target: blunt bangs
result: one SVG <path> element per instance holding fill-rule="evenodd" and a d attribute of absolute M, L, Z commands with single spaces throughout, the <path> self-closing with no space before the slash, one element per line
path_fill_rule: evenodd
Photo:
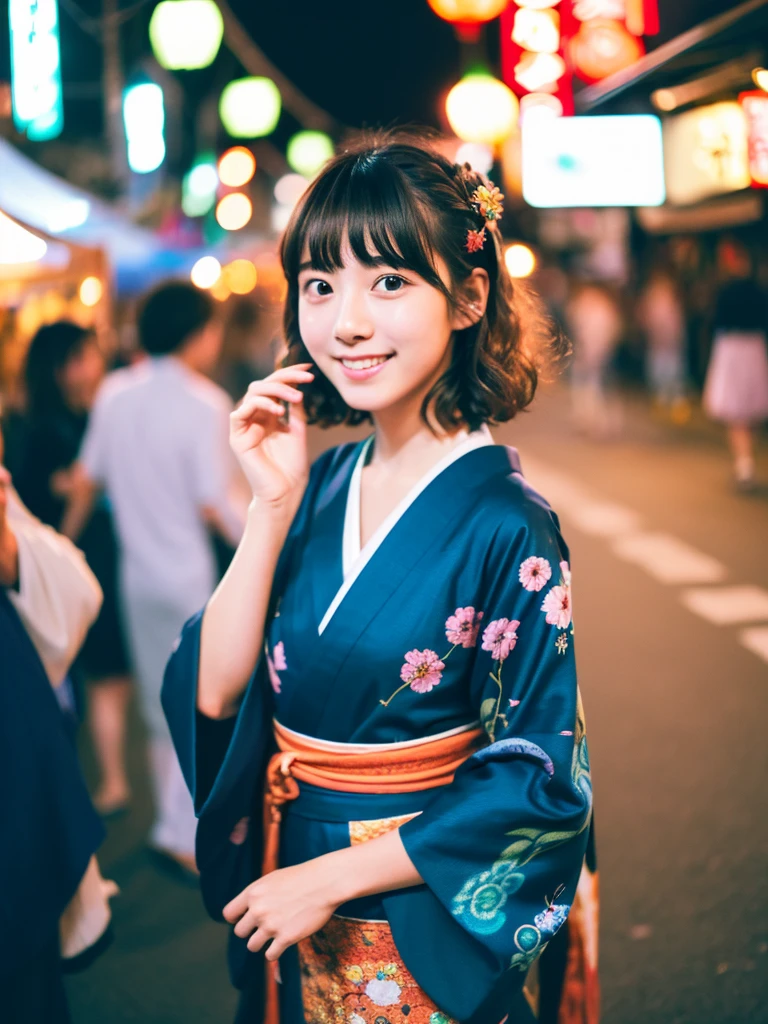
<path fill-rule="evenodd" d="M 286 229 L 281 252 L 284 270 L 289 283 L 295 286 L 307 253 L 312 269 L 330 274 L 343 268 L 343 249 L 347 244 L 357 260 L 367 267 L 384 266 L 412 271 L 451 298 L 436 270 L 435 253 L 429 242 L 431 232 L 427 215 L 399 168 L 376 152 L 351 155 L 338 163 L 312 185 L 301 203 L 294 222 Z"/>

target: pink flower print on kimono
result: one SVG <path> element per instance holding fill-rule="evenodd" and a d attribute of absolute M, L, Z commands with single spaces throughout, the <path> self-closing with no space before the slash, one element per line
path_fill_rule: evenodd
<path fill-rule="evenodd" d="M 561 629 L 567 629 L 570 625 L 572 620 L 571 575 L 567 562 L 561 562 L 562 581 L 560 585 L 554 586 L 545 597 L 541 610 L 546 612 L 546 620 L 548 624 L 554 625 Z"/>
<path fill-rule="evenodd" d="M 434 651 L 427 649 L 422 651 L 413 649 L 405 654 L 405 662 L 401 668 L 400 677 L 405 683 L 396 690 L 388 700 L 380 700 L 381 705 L 386 706 L 401 692 L 410 687 L 415 693 L 427 693 L 440 683 L 445 666 L 443 662 Z"/>
<path fill-rule="evenodd" d="M 476 646 L 478 636 L 484 612 L 476 612 L 472 606 L 465 608 L 457 608 L 453 615 L 448 618 L 445 625 L 447 639 L 451 644 L 465 648 L 472 648 Z"/>
<path fill-rule="evenodd" d="M 517 630 L 521 621 L 502 618 L 493 621 L 487 626 L 483 634 L 482 650 L 491 652 L 496 668 L 490 672 L 490 677 L 499 689 L 498 698 L 488 698 L 482 702 L 480 710 L 481 721 L 491 742 L 495 741 L 497 721 L 500 721 L 505 728 L 509 725 L 506 716 L 501 713 L 501 705 L 503 689 L 501 675 L 504 662 L 516 645 L 518 637 Z M 510 702 L 510 707 L 516 706 Z"/>
<path fill-rule="evenodd" d="M 525 590 L 532 592 L 538 592 L 545 586 L 552 576 L 551 565 L 547 559 L 536 556 L 528 557 L 520 566 L 519 573 L 519 579 Z"/>
<path fill-rule="evenodd" d="M 287 665 L 284 648 L 284 644 L 281 640 L 275 646 L 273 650 L 273 657 L 270 656 L 265 645 L 268 674 L 274 692 L 278 694 L 281 692 L 281 680 L 278 672 L 283 671 L 287 669 Z"/>
<path fill-rule="evenodd" d="M 439 684 L 448 658 L 458 648 L 470 649 L 476 646 L 482 618 L 484 613 L 469 606 L 457 608 L 445 622 L 446 639 L 453 645 L 449 651 L 440 658 L 433 650 L 413 650 L 406 653 L 400 675 L 405 684 L 400 687 L 386 700 L 380 700 L 380 705 L 387 706 L 401 692 L 409 687 L 417 693 L 426 693 Z"/>
<path fill-rule="evenodd" d="M 494 660 L 503 662 L 515 646 L 518 638 L 516 630 L 520 625 L 520 621 L 503 618 L 489 623 L 483 634 L 482 650 L 491 652 Z"/>

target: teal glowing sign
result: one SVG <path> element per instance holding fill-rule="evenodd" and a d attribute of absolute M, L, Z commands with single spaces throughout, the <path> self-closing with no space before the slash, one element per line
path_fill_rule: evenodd
<path fill-rule="evenodd" d="M 35 141 L 44 141 L 58 136 L 63 128 L 63 109 L 57 0 L 9 0 L 9 18 L 11 42 L 13 115 L 16 128 Z"/>

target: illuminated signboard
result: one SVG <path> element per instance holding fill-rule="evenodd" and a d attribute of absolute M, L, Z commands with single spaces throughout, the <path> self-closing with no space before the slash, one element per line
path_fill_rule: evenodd
<path fill-rule="evenodd" d="M 748 188 L 752 184 L 749 169 L 747 124 L 743 110 L 737 102 L 727 101 L 698 108 L 664 120 L 664 140 L 667 193 L 670 202 L 679 205 L 691 204 L 713 196 Z"/>
<path fill-rule="evenodd" d="M 60 134 L 63 127 L 63 111 L 57 0 L 10 0 L 9 15 L 11 41 L 13 118 L 18 131 L 25 132 L 30 140 L 40 141 L 51 139 Z"/>
<path fill-rule="evenodd" d="M 552 117 L 535 115 L 524 118 L 522 126 L 522 152 L 523 196 L 530 205 L 539 208 L 645 206 L 660 206 L 665 200 L 661 123 L 654 115 L 641 115 L 581 117 Z"/>
<path fill-rule="evenodd" d="M 739 98 L 746 120 L 748 140 L 748 165 L 753 187 L 768 188 L 768 93 L 761 90 L 741 94 Z"/>

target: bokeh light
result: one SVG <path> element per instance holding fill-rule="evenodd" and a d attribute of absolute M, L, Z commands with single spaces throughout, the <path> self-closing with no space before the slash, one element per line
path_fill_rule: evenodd
<path fill-rule="evenodd" d="M 768 69 L 764 68 L 755 68 L 752 73 L 753 80 L 756 85 L 763 90 L 768 91 Z"/>
<path fill-rule="evenodd" d="M 252 179 L 256 169 L 256 159 L 250 150 L 242 146 L 229 148 L 220 158 L 218 164 L 218 176 L 222 184 L 231 187 L 239 187 L 245 185 Z"/>
<path fill-rule="evenodd" d="M 308 182 L 302 175 L 296 174 L 287 174 L 280 178 L 277 182 L 274 189 L 274 195 L 277 202 L 292 209 L 299 200 L 308 186 Z"/>
<path fill-rule="evenodd" d="M 252 291 L 258 280 L 258 274 L 255 266 L 250 260 L 242 258 L 234 260 L 224 267 L 223 274 L 224 283 L 233 294 L 244 295 Z"/>
<path fill-rule="evenodd" d="M 79 290 L 79 297 L 82 304 L 87 307 L 95 307 L 99 302 L 103 295 L 103 285 L 101 280 L 95 276 L 87 276 L 81 283 Z"/>
<path fill-rule="evenodd" d="M 290 139 L 287 147 L 286 156 L 289 165 L 295 172 L 308 178 L 312 178 L 334 154 L 334 147 L 333 142 L 327 134 L 319 131 L 300 131 Z"/>
<path fill-rule="evenodd" d="M 252 203 L 248 197 L 241 193 L 230 193 L 221 199 L 216 208 L 216 219 L 220 226 L 226 230 L 233 231 L 241 229 L 250 221 L 253 211 Z"/>
<path fill-rule="evenodd" d="M 521 243 L 515 243 L 507 247 L 504 254 L 505 265 L 509 274 L 513 278 L 525 278 L 530 276 L 536 268 L 536 258 L 533 252 L 528 246 Z"/>
<path fill-rule="evenodd" d="M 264 77 L 248 77 L 230 82 L 223 90 L 219 104 L 219 111 L 222 122 L 226 130 L 231 136 L 239 138 L 254 138 L 269 135 L 274 129 L 279 121 L 281 110 L 281 98 L 279 90 L 271 79 Z"/>
<path fill-rule="evenodd" d="M 451 89 L 446 100 L 446 112 L 451 128 L 458 137 L 465 141 L 494 145 L 508 136 L 516 126 L 519 107 L 517 98 L 505 84 L 488 74 L 474 73 L 466 76 Z"/>
<path fill-rule="evenodd" d="M 47 245 L 45 241 L 30 232 L 0 211 L 0 264 L 19 264 L 36 262 L 43 258 L 47 251 Z"/>
<path fill-rule="evenodd" d="M 195 286 L 201 289 L 209 289 L 213 287 L 220 278 L 222 274 L 222 269 L 218 260 L 212 256 L 206 256 L 197 260 L 190 273 L 190 279 Z"/>
<path fill-rule="evenodd" d="M 182 181 L 182 210 L 189 217 L 197 217 L 202 216 L 210 210 L 214 204 L 219 183 L 214 153 L 199 155 L 193 165 Z"/>
<path fill-rule="evenodd" d="M 172 70 L 189 70 L 207 67 L 213 62 L 220 48 L 224 29 L 223 18 L 214 0 L 164 0 L 154 9 L 149 26 L 150 42 L 156 59 L 162 67 Z"/>
<path fill-rule="evenodd" d="M 526 119 L 534 116 L 539 117 L 558 117 L 563 115 L 563 105 L 560 99 L 552 94 L 535 92 L 527 94 L 520 99 L 520 117 L 521 123 Z"/>
<path fill-rule="evenodd" d="M 445 20 L 453 23 L 478 24 L 489 21 L 497 17 L 507 5 L 507 0 L 428 0 L 429 5 L 436 14 Z"/>
<path fill-rule="evenodd" d="M 127 156 L 130 169 L 136 173 L 149 173 L 157 169 L 163 162 L 166 151 L 164 137 L 164 128 L 165 118 L 163 92 L 160 86 L 153 82 L 144 82 L 128 87 L 123 94 L 123 113 L 127 147 Z"/>
<path fill-rule="evenodd" d="M 456 152 L 455 162 L 461 165 L 468 163 L 473 170 L 479 173 L 487 175 L 491 171 L 494 161 L 494 155 L 492 149 L 488 146 L 481 143 L 463 143 Z"/>

